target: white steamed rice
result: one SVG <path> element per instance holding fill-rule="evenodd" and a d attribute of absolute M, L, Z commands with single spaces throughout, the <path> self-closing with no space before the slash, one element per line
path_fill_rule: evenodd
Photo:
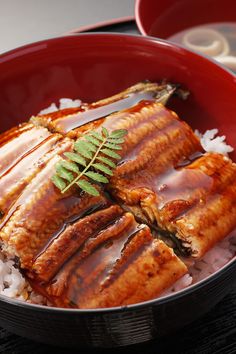
<path fill-rule="evenodd" d="M 39 112 L 39 115 L 42 115 L 52 113 L 57 111 L 60 110 L 68 108 L 73 108 L 80 107 L 82 102 L 81 101 L 80 99 L 73 100 L 69 98 L 63 98 L 59 100 L 59 103 L 58 108 L 55 103 L 53 103 L 48 107 L 44 109 Z"/>
<path fill-rule="evenodd" d="M 212 130 L 208 130 L 203 134 L 202 134 L 197 130 L 195 130 L 195 134 L 199 137 L 201 144 L 203 148 L 206 152 L 211 152 L 220 153 L 226 155 L 234 150 L 232 146 L 228 145 L 225 141 L 226 137 L 224 135 L 222 136 L 217 136 L 218 132 L 218 129 L 210 129 Z"/>
<path fill-rule="evenodd" d="M 17 268 L 14 267 L 14 261 L 12 260 L 6 260 L 0 252 L 0 294 L 8 296 L 14 298 L 18 297 L 24 299 L 23 293 L 26 288 L 26 283 L 23 277 Z"/>
<path fill-rule="evenodd" d="M 180 279 L 170 288 L 165 291 L 162 296 L 175 292 L 194 284 L 216 272 L 231 260 L 236 254 L 236 231 L 219 243 L 209 251 L 205 255 L 202 259 L 188 264 L 189 272 Z M 34 293 L 28 283 L 21 274 L 20 270 L 15 267 L 13 260 L 7 260 L 0 251 L 0 294 L 5 295 L 9 297 L 40 304 L 48 304 L 46 300 L 40 295 Z M 211 129 L 202 134 L 197 129 L 195 133 L 200 139 L 203 149 L 208 152 L 217 152 L 226 155 L 234 150 L 233 148 L 225 143 L 225 136 L 215 136 L 219 133 L 217 129 Z M 54 102 L 47 108 L 39 112 L 40 115 L 54 112 L 66 108 L 78 107 L 82 104 L 80 99 L 74 100 L 67 98 L 63 98 L 59 100 L 58 108 Z"/>

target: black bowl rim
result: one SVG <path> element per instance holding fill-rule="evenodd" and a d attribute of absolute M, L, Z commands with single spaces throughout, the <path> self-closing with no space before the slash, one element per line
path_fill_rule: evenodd
<path fill-rule="evenodd" d="M 236 256 L 235 256 L 221 268 L 206 278 L 175 293 L 135 304 L 107 308 L 87 309 L 78 309 L 60 308 L 44 305 L 34 304 L 21 300 L 11 298 L 4 295 L 0 295 L 0 302 L 27 309 L 33 309 L 37 311 L 50 313 L 54 312 L 59 313 L 66 313 L 71 315 L 82 314 L 104 314 L 139 309 L 144 307 L 161 305 L 187 296 L 195 291 L 200 289 L 215 281 L 219 277 L 224 274 L 236 264 Z M 63 40 L 74 37 L 117 37 L 129 39 L 127 38 L 134 38 L 141 42 L 149 42 L 177 48 L 204 61 L 210 62 L 217 68 L 236 83 L 236 78 L 231 71 L 213 59 L 199 54 L 196 51 L 187 49 L 183 46 L 170 41 L 149 36 L 142 36 L 134 34 L 111 33 L 101 32 L 97 32 L 93 33 L 82 33 L 63 36 L 58 36 L 27 44 L 6 52 L 0 55 L 0 65 L 7 60 L 15 59 L 15 58 L 26 54 L 24 51 L 38 45 L 47 45 L 48 43 Z"/>

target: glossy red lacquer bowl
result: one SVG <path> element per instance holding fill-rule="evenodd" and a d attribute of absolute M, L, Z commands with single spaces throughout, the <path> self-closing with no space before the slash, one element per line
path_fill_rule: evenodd
<path fill-rule="evenodd" d="M 164 39 L 166 39 L 176 33 L 185 29 L 195 26 L 208 23 L 219 22 L 236 22 L 236 0 L 136 0 L 135 9 L 135 16 L 138 28 L 143 35 L 148 35 Z"/>
<path fill-rule="evenodd" d="M 192 93 L 187 101 L 173 100 L 171 106 L 194 128 L 202 129 L 218 127 L 221 133 L 227 135 L 229 143 L 236 147 L 236 78 L 214 62 L 166 42 L 138 36 L 114 34 L 82 34 L 43 41 L 20 48 L 0 56 L 0 127 L 2 132 L 18 123 L 26 120 L 32 115 L 62 97 L 80 98 L 85 101 L 93 101 L 113 94 L 141 80 L 160 80 L 164 78 L 170 81 L 180 83 Z M 168 334 L 180 327 L 188 324 L 209 310 L 228 293 L 235 279 L 236 261 L 232 260 L 218 272 L 204 281 L 174 295 L 130 306 L 107 309 L 87 310 L 58 309 L 29 304 L 0 296 L 0 325 L 20 335 L 48 343 L 66 346 L 94 346 L 101 347 L 122 346 L 142 342 Z"/>

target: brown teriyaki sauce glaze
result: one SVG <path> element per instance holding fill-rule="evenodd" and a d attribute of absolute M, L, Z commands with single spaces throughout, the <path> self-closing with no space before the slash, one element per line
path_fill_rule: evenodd
<path fill-rule="evenodd" d="M 16 128 L 11 134 L 1 137 L 0 135 L 0 145 L 3 144 L 0 147 L 0 177 L 11 167 L 23 159 L 27 153 L 28 153 L 52 134 L 44 128 L 33 127 L 30 123 L 28 129 Z"/>
<path fill-rule="evenodd" d="M 196 168 L 191 168 L 191 164 L 195 161 L 199 159 L 203 154 L 201 152 L 197 152 L 197 153 L 182 161 L 176 165 L 172 167 L 170 167 L 161 174 L 153 185 L 156 192 L 158 196 L 159 203 L 158 204 L 158 209 L 160 210 L 166 206 L 169 202 L 178 201 L 186 202 L 186 209 L 188 206 L 188 202 L 194 192 L 201 189 L 206 191 L 206 194 L 210 192 L 214 184 L 214 177 L 210 176 L 200 169 Z"/>
<path fill-rule="evenodd" d="M 149 91 L 151 92 L 139 92 L 130 94 L 126 97 L 116 101 L 103 106 L 97 107 L 89 106 L 88 110 L 81 111 L 68 117 L 64 118 L 63 117 L 56 120 L 56 126 L 60 132 L 67 133 L 72 130 L 92 122 L 103 118 L 115 112 L 123 110 L 131 107 L 143 100 L 155 100 L 155 92 Z"/>
<path fill-rule="evenodd" d="M 134 225 L 130 227 L 118 237 L 107 242 L 100 246 L 76 268 L 73 271 L 69 276 L 68 286 L 65 290 L 63 294 L 66 303 L 79 305 L 80 301 L 80 296 L 84 302 L 88 293 L 88 296 L 99 283 L 102 290 L 104 284 L 109 280 L 112 271 L 116 264 L 121 260 L 125 247 L 130 241 L 142 228 L 142 226 Z M 128 268 L 131 261 L 131 256 L 125 260 L 124 268 Z M 114 276 L 118 277 L 121 272 L 119 268 Z M 140 253 L 143 249 L 139 249 Z M 75 283 L 80 285 L 76 286 Z"/>

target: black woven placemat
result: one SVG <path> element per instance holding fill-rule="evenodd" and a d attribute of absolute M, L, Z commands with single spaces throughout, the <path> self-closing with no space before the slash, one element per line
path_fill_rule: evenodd
<path fill-rule="evenodd" d="M 63 349 L 38 343 L 22 338 L 10 333 L 4 329 L 0 329 L 0 353 L 9 354 L 51 354 L 98 353 L 108 353 L 117 354 L 119 353 L 136 354 L 140 353 L 145 354 L 220 354 L 231 354 L 236 353 L 236 285 L 230 294 L 222 301 L 210 312 L 205 316 L 187 327 L 182 329 L 178 332 L 165 338 L 126 348 L 99 350 L 78 348 L 77 350 L 67 349 Z M 98 29 L 99 31 L 108 32 L 139 33 L 133 20 L 125 23 L 106 26 Z M 94 32 L 94 29 L 88 32 Z"/>

